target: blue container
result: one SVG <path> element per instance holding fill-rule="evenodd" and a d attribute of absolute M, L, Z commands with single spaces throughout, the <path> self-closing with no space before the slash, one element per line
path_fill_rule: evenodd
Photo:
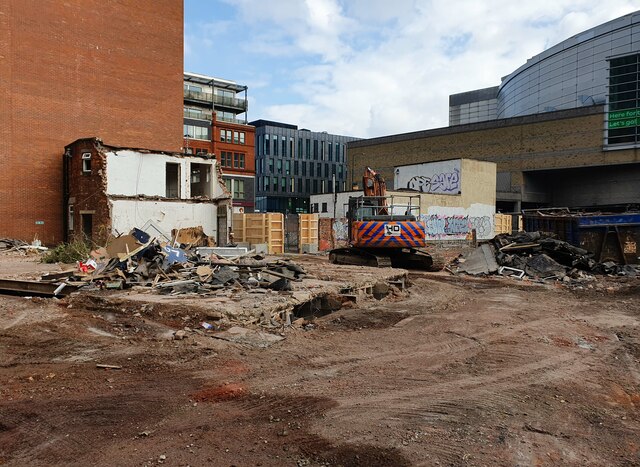
<path fill-rule="evenodd" d="M 545 214 L 539 211 L 523 211 L 523 222 L 525 231 L 530 232 L 538 231 L 554 233 L 558 238 L 571 244 L 585 249 L 594 254 L 596 260 L 600 262 L 612 261 L 622 264 L 640 264 L 637 244 L 640 242 L 640 213 L 609 214 L 603 215 L 575 214 Z"/>

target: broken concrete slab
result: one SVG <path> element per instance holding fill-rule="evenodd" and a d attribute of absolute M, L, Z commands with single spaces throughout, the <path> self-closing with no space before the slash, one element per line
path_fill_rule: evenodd
<path fill-rule="evenodd" d="M 528 259 L 525 269 L 526 274 L 533 277 L 544 278 L 557 278 L 562 279 L 566 274 L 566 268 L 544 253 L 543 254 L 535 255 Z"/>
<path fill-rule="evenodd" d="M 460 265 L 460 270 L 472 275 L 487 274 L 495 272 L 498 270 L 498 265 L 495 256 L 495 250 L 493 246 L 489 244 L 482 244 L 480 247 L 470 252 L 464 257 L 465 261 Z"/>
<path fill-rule="evenodd" d="M 285 339 L 281 336 L 241 327 L 235 326 L 216 334 L 213 337 L 235 343 L 247 345 L 257 348 L 266 348 Z"/>

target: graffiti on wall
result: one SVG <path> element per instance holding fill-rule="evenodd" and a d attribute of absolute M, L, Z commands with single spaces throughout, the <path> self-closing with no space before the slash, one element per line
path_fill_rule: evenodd
<path fill-rule="evenodd" d="M 395 167 L 394 184 L 395 189 L 408 189 L 424 193 L 456 195 L 461 192 L 461 159 L 425 163 Z"/>
<path fill-rule="evenodd" d="M 425 222 L 427 239 L 442 239 L 466 237 L 474 228 L 478 238 L 487 238 L 492 235 L 493 227 L 491 216 L 446 215 L 434 214 L 430 215 L 421 215 L 420 219 Z"/>
<path fill-rule="evenodd" d="M 422 175 L 412 177 L 408 182 L 406 188 L 409 189 L 426 193 L 435 193 L 458 194 L 460 191 L 460 175 L 458 169 L 454 169 L 454 172 L 440 173 L 431 177 Z"/>
<path fill-rule="evenodd" d="M 341 219 L 333 219 L 333 228 L 334 238 L 336 242 L 348 242 L 348 221 L 345 217 Z"/>

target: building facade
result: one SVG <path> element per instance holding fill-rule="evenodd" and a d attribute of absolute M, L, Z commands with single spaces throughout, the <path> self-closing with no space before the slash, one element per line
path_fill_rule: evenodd
<path fill-rule="evenodd" d="M 0 5 L 0 157 L 5 167 L 0 173 L 0 236 L 31 241 L 36 237 L 49 246 L 64 238 L 62 153 L 67 142 L 96 134 L 117 145 L 136 147 L 152 147 L 169 151 L 179 151 L 182 145 L 181 108 L 183 98 L 181 88 L 183 61 L 183 2 L 143 0 L 123 0 L 116 3 L 93 0 L 78 0 L 74 2 L 3 0 Z"/>
<path fill-rule="evenodd" d="M 354 142 L 348 145 L 349 159 L 356 172 L 369 165 L 389 177 L 394 177 L 393 166 L 458 158 L 472 158 L 497 162 L 497 207 L 504 212 L 518 211 L 522 208 L 562 206 L 586 209 L 625 210 L 640 205 L 640 67 L 640 12 L 635 12 L 578 34 L 536 56 L 504 78 L 495 95 L 495 115 L 491 117 L 489 104 L 482 120 L 472 121 L 482 112 L 470 113 L 474 103 L 489 103 L 494 87 L 450 96 L 450 121 L 453 126 Z M 387 155 L 395 154 L 392 162 Z"/>
<path fill-rule="evenodd" d="M 233 205 L 236 212 L 254 212 L 255 163 L 254 151 L 255 147 L 255 128 L 247 123 L 248 102 L 247 97 L 247 87 L 231 81 L 193 73 L 184 73 L 184 115 L 183 152 L 187 154 L 201 155 L 208 154 L 218 160 L 227 187 L 233 197 Z"/>
<path fill-rule="evenodd" d="M 97 138 L 84 138 L 76 141 L 66 146 L 63 158 L 65 215 L 64 219 L 66 239 L 86 239 L 98 245 L 104 245 L 109 237 L 127 233 L 134 228 L 171 238 L 171 231 L 193 227 L 202 227 L 205 234 L 223 245 L 227 243 L 228 225 L 227 220 L 231 219 L 230 194 L 226 189 L 217 161 L 205 155 L 187 156 L 180 152 L 167 152 L 144 149 L 117 147 L 105 144 Z"/>
<path fill-rule="evenodd" d="M 262 212 L 305 213 L 311 212 L 309 198 L 312 194 L 329 193 L 336 191 L 344 191 L 347 187 L 346 144 L 358 138 L 329 134 L 325 132 L 314 132 L 288 124 L 263 120 L 258 120 L 250 123 L 256 127 L 256 209 Z"/>

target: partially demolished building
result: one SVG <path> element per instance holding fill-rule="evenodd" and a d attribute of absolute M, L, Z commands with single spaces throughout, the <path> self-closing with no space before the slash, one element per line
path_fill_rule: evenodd
<path fill-rule="evenodd" d="M 231 216 L 231 197 L 225 186 L 216 159 L 204 156 L 188 156 L 178 153 L 119 147 L 107 145 L 97 138 L 78 139 L 64 148 L 64 202 L 66 215 L 64 220 L 66 239 L 85 237 L 102 244 L 109 236 L 128 232 L 135 227 L 151 228 L 168 235 L 175 229 L 197 226 L 201 226 L 206 234 L 221 244 L 227 243 Z"/>

